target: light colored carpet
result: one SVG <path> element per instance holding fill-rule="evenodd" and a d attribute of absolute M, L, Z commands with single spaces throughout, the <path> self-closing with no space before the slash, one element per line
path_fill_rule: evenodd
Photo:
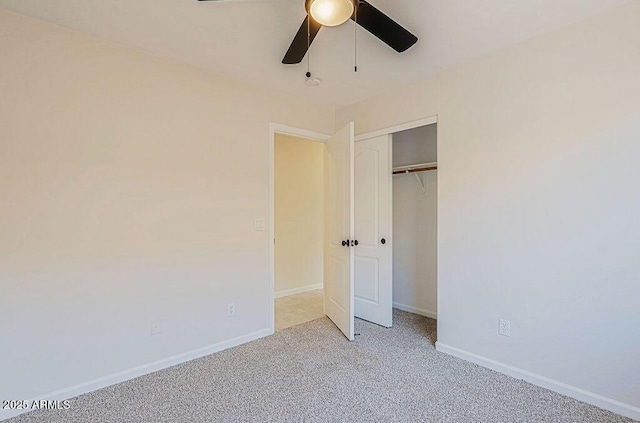
<path fill-rule="evenodd" d="M 51 411 L 40 410 L 12 419 L 11 423 L 57 422 L 379 422 L 627 422 L 631 420 L 447 355 L 434 350 L 435 321 L 408 313 L 394 311 L 394 328 L 386 329 L 357 319 L 356 331 L 362 334 L 350 344 L 326 317 L 284 330 L 273 336 L 72 399 L 70 410 Z"/>

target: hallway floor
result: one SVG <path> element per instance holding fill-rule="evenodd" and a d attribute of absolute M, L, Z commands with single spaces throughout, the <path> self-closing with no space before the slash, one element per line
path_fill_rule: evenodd
<path fill-rule="evenodd" d="M 324 317 L 323 302 L 324 297 L 323 290 L 316 290 L 303 293 L 275 299 L 275 330 L 277 331 L 304 323 Z"/>

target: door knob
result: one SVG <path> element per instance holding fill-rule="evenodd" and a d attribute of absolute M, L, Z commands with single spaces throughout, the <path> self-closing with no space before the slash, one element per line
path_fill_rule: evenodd
<path fill-rule="evenodd" d="M 383 237 L 381 240 L 381 244 L 384 244 L 382 245 L 386 244 L 386 241 Z"/>

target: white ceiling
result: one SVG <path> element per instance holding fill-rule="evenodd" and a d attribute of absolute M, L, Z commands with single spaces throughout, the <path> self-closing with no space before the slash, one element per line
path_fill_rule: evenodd
<path fill-rule="evenodd" d="M 307 99 L 320 104 L 337 107 L 349 104 L 407 82 L 414 80 L 603 11 L 632 0 L 367 0 L 419 37 L 418 43 L 406 52 L 398 54 L 363 29 L 358 30 L 358 73 L 353 73 L 354 39 L 354 24 L 350 21 L 340 27 L 322 28 L 311 48 L 311 73 L 324 81 L 320 87 L 306 87 L 305 82 L 306 64 L 285 66 L 280 62 L 305 15 L 304 0 L 267 0 L 224 2 L 198 2 L 194 0 L 0 0 L 0 7 L 120 43 L 202 67 L 221 75 Z"/>

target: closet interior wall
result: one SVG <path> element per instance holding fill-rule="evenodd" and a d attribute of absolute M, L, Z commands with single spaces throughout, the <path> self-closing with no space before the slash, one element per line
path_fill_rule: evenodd
<path fill-rule="evenodd" d="M 417 173 L 394 175 L 393 180 L 393 299 L 394 307 L 433 318 L 437 318 L 437 170 Z M 437 123 L 393 134 L 393 167 L 425 163 L 437 162 Z M 425 187 L 422 187 L 416 176 L 420 178 Z"/>

